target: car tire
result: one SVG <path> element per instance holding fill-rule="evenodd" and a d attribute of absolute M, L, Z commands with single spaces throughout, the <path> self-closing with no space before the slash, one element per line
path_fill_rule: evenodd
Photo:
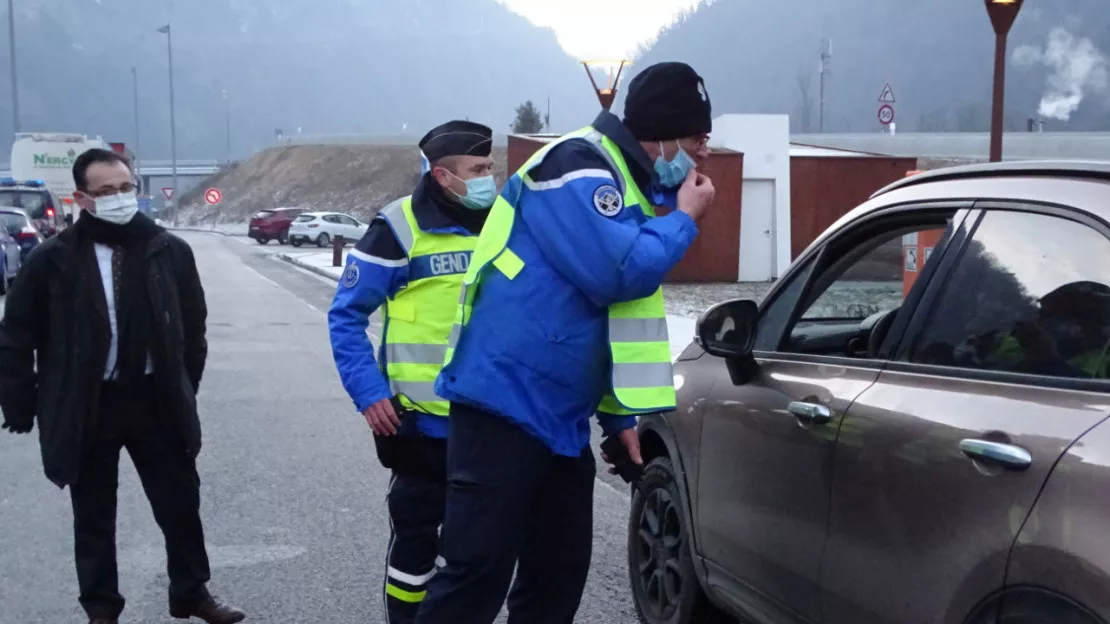
<path fill-rule="evenodd" d="M 296 238 L 290 238 L 290 243 L 293 247 L 298 248 L 303 244 L 301 240 Z"/>
<path fill-rule="evenodd" d="M 637 615 L 642 624 L 710 624 L 736 621 L 724 617 L 709 601 L 697 579 L 690 548 L 689 531 L 681 508 L 682 500 L 671 460 L 660 456 L 648 463 L 640 487 L 633 493 L 628 528 L 628 573 Z"/>
<path fill-rule="evenodd" d="M 328 246 L 331 241 L 330 236 L 326 233 L 321 233 L 317 239 L 316 243 L 320 248 L 324 248 Z"/>
<path fill-rule="evenodd" d="M 262 245 L 266 245 L 269 241 L 269 238 L 259 237 L 255 239 L 258 244 Z"/>
<path fill-rule="evenodd" d="M 286 245 L 288 242 L 288 231 L 284 231 L 279 234 L 277 240 L 280 245 Z"/>

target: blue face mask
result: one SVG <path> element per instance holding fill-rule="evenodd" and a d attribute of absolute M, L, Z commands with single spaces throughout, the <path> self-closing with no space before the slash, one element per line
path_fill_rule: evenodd
<path fill-rule="evenodd" d="M 677 145 L 678 151 L 673 160 L 669 161 L 664 160 L 662 153 L 663 147 L 660 142 L 660 156 L 654 161 L 654 168 L 659 178 L 660 185 L 666 188 L 677 188 L 683 183 L 690 170 L 694 169 L 696 164 L 680 145 Z"/>
<path fill-rule="evenodd" d="M 464 181 L 467 188 L 467 195 L 461 195 L 454 193 L 464 207 L 471 210 L 481 210 L 488 209 L 492 206 L 496 199 L 497 194 L 496 183 L 493 175 L 477 178 Z"/>

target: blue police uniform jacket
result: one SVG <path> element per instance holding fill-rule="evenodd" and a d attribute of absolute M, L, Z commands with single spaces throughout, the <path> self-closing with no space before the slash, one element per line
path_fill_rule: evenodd
<path fill-rule="evenodd" d="M 435 388 L 439 397 L 502 415 L 545 443 L 555 454 L 577 457 L 590 440 L 590 419 L 610 385 L 607 309 L 610 304 L 651 296 L 698 235 L 695 222 L 679 210 L 650 220 L 637 209 L 623 206 L 614 214 L 611 205 L 594 199 L 607 190 L 607 199 L 620 175 L 591 143 L 575 138 L 554 147 L 526 182 L 514 176 L 501 192 L 507 200 L 519 194 L 509 246 L 525 263 L 525 268 L 512 281 L 496 270 L 488 270 L 482 277 L 472 313 L 450 363 L 440 372 Z M 639 188 L 653 204 L 674 207 L 677 192 L 659 188 L 651 159 L 617 116 L 604 111 L 592 126 L 618 144 Z M 636 417 L 597 414 L 606 436 L 634 426 Z"/>
<path fill-rule="evenodd" d="M 385 219 L 379 216 L 372 221 L 367 232 L 348 255 L 347 265 L 356 264 L 359 271 L 347 271 L 344 275 L 358 275 L 358 280 L 341 279 L 328 314 L 330 339 L 334 358 L 341 381 L 360 413 L 379 401 L 393 397 L 388 381 L 378 365 L 373 346 L 367 333 L 369 318 L 384 302 L 406 286 L 411 276 L 423 269 L 419 266 L 410 265 L 403 248 Z M 429 173 L 424 173 L 412 196 L 412 211 L 421 230 L 430 233 L 445 233 L 476 236 L 489 212 L 464 209 L 451 202 Z M 403 419 L 401 435 L 414 435 L 418 433 L 437 438 L 446 438 L 448 425 L 446 417 L 417 413 L 415 418 Z M 453 300 L 444 305 L 457 305 Z"/>

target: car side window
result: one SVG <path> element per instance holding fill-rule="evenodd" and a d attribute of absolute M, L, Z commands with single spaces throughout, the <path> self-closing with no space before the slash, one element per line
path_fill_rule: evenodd
<path fill-rule="evenodd" d="M 1091 227 L 1064 218 L 1035 213 L 999 210 L 986 213 L 951 273 L 926 325 L 907 358 L 914 363 L 1070 378 L 1107 379 L 1110 366 L 1110 286 L 1106 268 L 1110 263 L 1110 240 Z"/>
<path fill-rule="evenodd" d="M 325 215 L 324 220 L 330 223 L 338 224 L 341 223 L 341 218 L 337 215 Z"/>
<path fill-rule="evenodd" d="M 784 333 L 776 352 L 824 356 L 876 359 L 904 301 L 924 269 L 926 257 L 932 257 L 932 250 L 943 245 L 951 234 L 951 219 L 953 212 L 908 220 L 901 218 L 902 225 L 870 226 L 871 232 L 849 232 L 838 240 L 831 241 L 823 251 L 801 301 L 795 295 L 790 317 L 796 321 Z"/>
<path fill-rule="evenodd" d="M 342 218 L 343 224 L 350 226 L 357 226 L 358 222 L 354 219 L 350 217 L 344 216 Z"/>

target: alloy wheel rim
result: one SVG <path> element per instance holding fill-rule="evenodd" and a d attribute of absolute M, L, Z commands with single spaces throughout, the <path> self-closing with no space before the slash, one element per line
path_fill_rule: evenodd
<path fill-rule="evenodd" d="M 655 615 L 665 617 L 680 605 L 684 587 L 680 564 L 680 553 L 683 537 L 678 509 L 668 490 L 658 488 L 649 493 L 640 512 L 637 530 L 639 579 L 644 589 L 643 593 Z"/>

